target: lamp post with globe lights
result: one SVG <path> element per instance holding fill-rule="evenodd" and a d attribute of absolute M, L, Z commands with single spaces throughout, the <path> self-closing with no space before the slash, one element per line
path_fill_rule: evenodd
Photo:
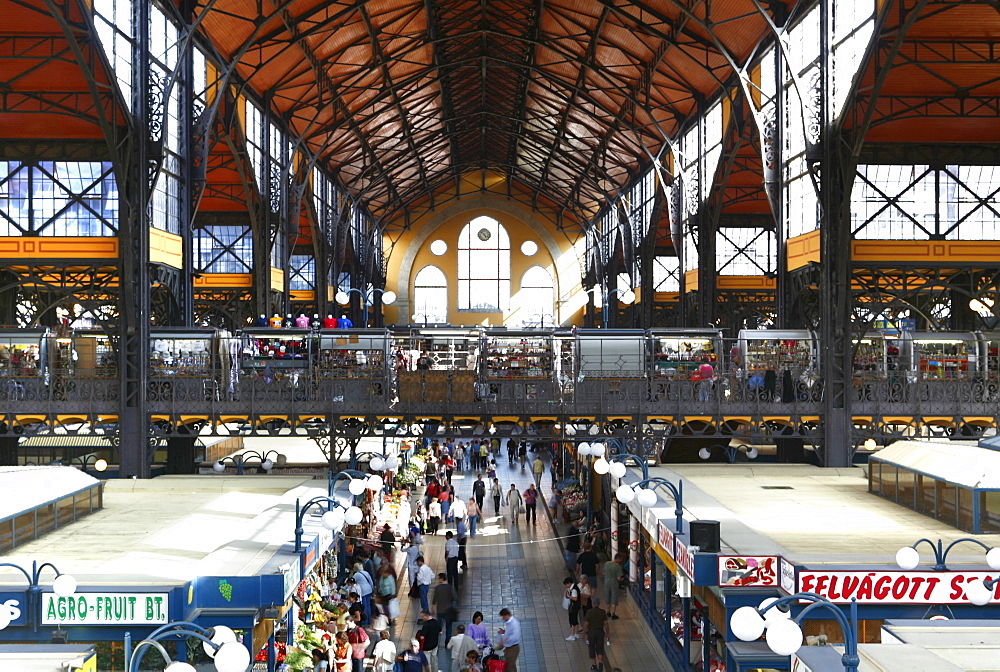
<path fill-rule="evenodd" d="M 939 539 L 936 544 L 928 539 L 921 539 L 910 546 L 901 548 L 896 554 L 897 565 L 904 570 L 911 570 L 916 568 L 921 560 L 917 548 L 921 544 L 929 545 L 934 553 L 935 560 L 934 571 L 947 571 L 946 560 L 951 549 L 960 543 L 967 542 L 979 545 L 986 551 L 986 560 L 991 569 L 1000 570 L 1000 547 L 992 547 L 974 538 L 963 538 L 953 541 L 945 548 L 943 540 Z"/>
<path fill-rule="evenodd" d="M 71 466 L 79 464 L 82 472 L 87 473 L 90 468 L 97 472 L 104 472 L 108 469 L 109 465 L 107 460 L 91 453 L 86 455 L 74 457 L 69 460 Z"/>
<path fill-rule="evenodd" d="M 381 295 L 381 303 L 384 305 L 391 305 L 397 298 L 396 293 L 390 290 L 373 287 L 366 290 L 355 288 L 348 288 L 339 290 L 334 297 L 339 305 L 347 305 L 350 301 L 350 293 L 356 293 L 362 297 L 363 322 L 363 326 L 368 327 L 369 306 L 368 306 L 369 300 L 374 300 L 375 295 Z"/>
<path fill-rule="evenodd" d="M 600 475 L 609 474 L 615 479 L 620 479 L 626 475 L 628 460 L 632 460 L 642 469 L 643 479 L 648 479 L 648 466 L 646 461 L 633 454 L 623 453 L 618 453 L 607 458 L 601 457 L 594 464 L 594 471 Z M 619 523 L 618 506 L 611 506 L 610 516 L 612 531 L 618 532 Z M 617 557 L 619 548 L 618 534 L 612 534 L 612 557 Z"/>
<path fill-rule="evenodd" d="M 230 457 L 224 457 L 213 464 L 213 470 L 218 473 L 223 473 L 227 465 L 227 461 L 232 462 L 235 466 L 237 471 L 237 475 L 243 475 L 245 467 L 249 460 L 254 459 L 258 460 L 260 464 L 260 468 L 269 473 L 276 463 L 283 464 L 284 457 L 275 450 L 267 450 L 262 453 L 257 451 L 249 450 Z"/>
<path fill-rule="evenodd" d="M 18 570 L 28 581 L 26 606 L 28 622 L 37 633 L 41 612 L 41 595 L 43 591 L 41 584 L 41 574 L 48 567 L 57 575 L 52 583 L 52 590 L 58 597 L 68 597 L 76 593 L 77 583 L 76 579 L 69 575 L 61 572 L 51 563 L 46 562 L 40 565 L 33 561 L 30 572 L 19 565 L 12 563 L 0 563 L 0 568 L 9 567 Z M 21 616 L 20 611 L 16 606 L 9 603 L 0 603 L 0 630 L 4 629 Z"/>
<path fill-rule="evenodd" d="M 336 485 L 339 480 L 344 479 L 349 479 L 349 491 L 354 496 L 358 496 L 364 493 L 366 489 L 365 482 L 370 476 L 356 469 L 346 469 L 334 474 L 332 471 L 328 473 L 328 497 L 333 498 Z"/>
<path fill-rule="evenodd" d="M 985 558 L 988 566 L 994 570 L 1000 570 L 1000 547 L 992 547 L 975 538 L 964 538 L 958 539 L 945 546 L 943 540 L 938 539 L 936 543 L 924 538 L 919 540 L 910 546 L 900 548 L 895 557 L 897 565 L 903 570 L 913 570 L 919 565 L 920 557 L 917 547 L 922 544 L 930 546 L 934 554 L 934 563 L 933 570 L 938 571 L 949 571 L 946 563 L 949 552 L 959 543 L 968 542 L 978 545 L 986 550 Z M 984 606 L 992 599 L 998 579 L 986 579 L 982 581 L 972 581 L 964 585 L 966 595 L 971 603 L 978 606 Z"/>
<path fill-rule="evenodd" d="M 213 661 L 217 672 L 245 672 L 251 664 L 251 655 L 249 650 L 239 642 L 235 633 L 228 627 L 222 626 L 206 629 L 189 622 L 173 622 L 160 627 L 132 648 L 130 633 L 125 633 L 126 672 L 138 672 L 141 661 L 150 648 L 155 648 L 166 662 L 163 672 L 195 672 L 196 668 L 184 660 L 173 661 L 161 642 L 173 640 L 182 642 L 190 638 L 201 640 L 205 652 Z"/>
<path fill-rule="evenodd" d="M 303 518 L 310 508 L 327 504 L 327 511 L 321 515 L 321 523 L 326 530 L 337 531 L 342 529 L 344 525 L 357 525 L 363 520 L 363 511 L 355 505 L 345 506 L 333 498 L 322 496 L 317 496 L 307 502 L 304 506 L 300 505 L 300 499 L 296 501 L 295 553 L 300 552 L 303 532 Z M 361 480 L 356 479 L 351 482 L 352 486 Z"/>
<path fill-rule="evenodd" d="M 394 455 L 389 456 L 373 456 L 369 461 L 369 468 L 378 473 L 373 475 L 383 479 L 383 487 L 387 489 L 392 485 L 380 475 L 382 473 L 395 472 L 399 465 L 399 459 Z"/>
<path fill-rule="evenodd" d="M 826 598 L 814 593 L 803 592 L 780 598 L 766 598 L 758 607 L 744 606 L 736 610 L 730 618 L 730 632 L 741 641 L 755 641 L 763 634 L 770 649 L 780 655 L 789 656 L 797 652 L 803 644 L 803 634 L 800 624 L 812 611 L 823 610 L 830 611 L 841 627 L 844 637 L 844 653 L 841 660 L 845 672 L 858 672 L 859 659 L 858 650 L 857 602 L 852 599 L 848 615 Z M 798 615 L 792 618 L 789 611 L 790 604 L 809 602 Z"/>
<path fill-rule="evenodd" d="M 676 534 L 683 534 L 683 485 L 681 481 L 676 485 L 661 477 L 653 477 L 644 479 L 633 485 L 623 484 L 617 488 L 615 495 L 619 502 L 628 504 L 635 499 L 644 508 L 649 508 L 655 505 L 657 501 L 656 488 L 663 488 L 668 491 L 675 503 Z"/>
<path fill-rule="evenodd" d="M 601 475 L 608 473 L 614 478 L 621 479 L 627 471 L 627 464 L 628 460 L 632 460 L 641 468 L 644 480 L 649 478 L 647 461 L 635 455 L 627 453 L 619 453 L 606 458 L 600 457 L 594 464 L 594 471 Z"/>

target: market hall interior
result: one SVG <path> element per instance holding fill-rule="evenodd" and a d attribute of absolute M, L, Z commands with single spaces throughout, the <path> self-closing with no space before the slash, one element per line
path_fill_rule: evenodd
<path fill-rule="evenodd" d="M 838 665 L 835 647 L 797 647 L 791 623 L 776 650 L 756 629 L 763 598 L 780 597 L 809 643 L 834 642 L 881 665 L 880 642 L 900 640 L 908 657 L 958 666 L 971 621 L 990 620 L 1000 488 L 993 478 L 1000 413 L 1000 240 L 1000 138 L 995 3 L 952 0 L 644 0 L 338 1 L 0 0 L 0 479 L 0 640 L 0 656 L 72 656 L 79 666 L 125 666 L 125 653 L 188 657 L 167 624 L 183 618 L 185 635 L 228 672 L 265 646 L 264 668 L 275 669 L 305 577 L 346 550 L 349 538 L 391 511 L 403 471 L 429 441 L 517 441 L 557 459 L 569 502 L 607 533 L 608 556 L 624 553 L 629 581 L 622 619 L 637 622 L 635 660 L 610 656 L 629 667 L 660 650 L 672 667 L 739 670 Z M 807 588 L 826 600 L 814 608 L 792 595 Z M 858 597 L 858 625 L 844 596 L 845 586 Z M 912 545 L 939 556 L 924 568 Z M 297 441 L 319 454 L 299 461 Z M 950 625 L 910 624 L 944 615 Z"/>

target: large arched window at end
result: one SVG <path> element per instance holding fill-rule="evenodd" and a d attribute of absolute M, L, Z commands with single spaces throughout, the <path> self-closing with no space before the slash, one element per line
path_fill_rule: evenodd
<path fill-rule="evenodd" d="M 458 249 L 458 310 L 482 312 L 506 312 L 510 301 L 510 244 L 506 229 L 496 220 L 487 216 L 479 216 L 465 226 L 459 236 Z"/>
<path fill-rule="evenodd" d="M 416 275 L 414 282 L 414 308 L 413 319 L 414 323 L 448 323 L 448 300 L 447 279 L 442 270 L 435 266 L 429 265 L 421 269 Z"/>
<path fill-rule="evenodd" d="M 517 312 L 514 316 L 514 321 L 524 327 L 540 327 L 553 326 L 555 322 L 554 301 L 554 287 L 552 275 L 544 268 L 536 265 L 528 269 L 522 276 L 516 303 L 518 307 Z"/>

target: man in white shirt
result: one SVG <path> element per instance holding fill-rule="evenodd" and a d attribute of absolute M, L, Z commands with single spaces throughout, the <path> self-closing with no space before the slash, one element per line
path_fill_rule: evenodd
<path fill-rule="evenodd" d="M 457 591 L 459 586 L 459 557 L 460 547 L 452 531 L 448 531 L 446 535 L 445 552 L 447 580 Z"/>
<path fill-rule="evenodd" d="M 447 643 L 446 648 L 451 651 L 452 659 L 452 670 L 458 670 L 465 661 L 469 651 L 478 651 L 478 645 L 475 640 L 465 634 L 465 625 L 458 625 L 456 628 L 456 633 Z"/>
<path fill-rule="evenodd" d="M 461 498 L 457 496 L 451 504 L 450 513 L 455 519 L 456 523 L 466 517 L 468 512 L 466 502 Z"/>
<path fill-rule="evenodd" d="M 507 663 L 506 672 L 517 672 L 517 660 L 519 656 L 521 641 L 521 627 L 518 619 L 514 618 L 511 611 L 504 607 L 499 613 L 505 624 L 498 631 L 501 636 L 498 641 L 499 647 L 504 650 L 504 659 Z"/>
<path fill-rule="evenodd" d="M 433 571 L 425 562 L 423 556 L 418 556 L 417 561 L 418 568 L 416 578 L 420 598 L 421 608 L 429 611 L 430 607 L 428 598 L 430 587 L 434 579 L 435 575 Z"/>

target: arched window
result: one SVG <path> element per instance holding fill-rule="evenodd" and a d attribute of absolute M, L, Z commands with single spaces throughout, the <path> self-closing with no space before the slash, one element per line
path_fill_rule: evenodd
<path fill-rule="evenodd" d="M 518 307 L 514 320 L 524 327 L 540 327 L 551 326 L 555 325 L 553 280 L 551 275 L 545 268 L 536 265 L 528 269 L 522 276 L 516 303 Z"/>
<path fill-rule="evenodd" d="M 510 243 L 506 230 L 496 219 L 481 215 L 466 225 L 459 236 L 458 249 L 458 310 L 485 312 L 506 312 L 510 298 Z"/>
<path fill-rule="evenodd" d="M 448 323 L 448 301 L 447 280 L 445 275 L 437 266 L 429 265 L 421 269 L 416 275 L 414 282 L 413 321 L 417 323 Z"/>

